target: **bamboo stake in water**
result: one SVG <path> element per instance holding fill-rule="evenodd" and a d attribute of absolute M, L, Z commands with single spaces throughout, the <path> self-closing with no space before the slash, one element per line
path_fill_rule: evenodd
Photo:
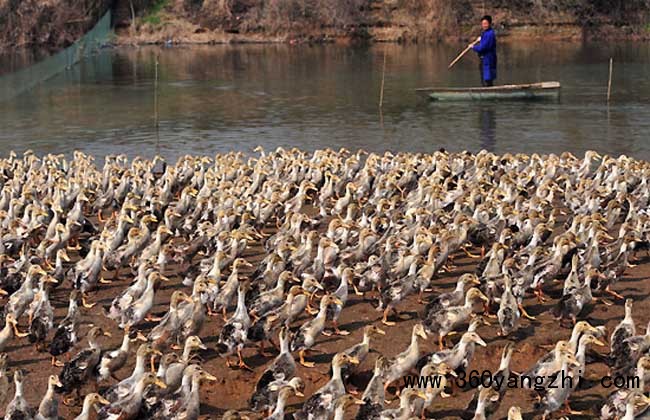
<path fill-rule="evenodd" d="M 154 127 L 158 129 L 158 68 L 159 64 L 158 57 L 157 55 L 155 58 L 155 64 L 154 87 Z"/>
<path fill-rule="evenodd" d="M 613 58 L 610 58 L 609 67 L 609 74 L 608 85 L 607 96 L 607 100 L 608 104 L 610 102 L 611 92 L 612 79 L 613 65 Z"/>
<path fill-rule="evenodd" d="M 386 50 L 384 50 L 383 65 L 382 74 L 381 87 L 380 91 L 379 108 L 382 108 L 383 104 L 384 91 L 385 79 L 386 59 Z"/>

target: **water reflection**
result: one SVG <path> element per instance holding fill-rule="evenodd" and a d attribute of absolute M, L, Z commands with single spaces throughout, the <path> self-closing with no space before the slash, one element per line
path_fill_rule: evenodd
<path fill-rule="evenodd" d="M 481 148 L 490 151 L 494 151 L 496 144 L 496 111 L 494 106 L 486 105 L 479 108 L 479 114 L 480 122 L 479 120 L 480 133 L 479 140 Z"/>

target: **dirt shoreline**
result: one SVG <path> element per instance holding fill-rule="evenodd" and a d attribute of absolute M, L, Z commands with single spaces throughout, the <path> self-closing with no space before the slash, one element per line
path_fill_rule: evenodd
<path fill-rule="evenodd" d="M 149 27 L 134 31 L 129 28 L 119 28 L 113 41 L 118 46 L 136 46 L 169 44 L 178 45 L 243 44 L 301 44 L 305 43 L 320 44 L 331 43 L 348 45 L 362 43 L 428 43 L 469 41 L 469 36 L 450 36 L 431 38 L 420 37 L 401 28 L 372 28 L 362 37 L 334 30 L 312 30 L 301 32 L 277 34 L 255 33 L 231 33 L 220 30 L 209 30 L 186 21 L 182 24 L 169 24 L 157 29 Z M 605 40 L 610 41 L 650 41 L 650 31 L 643 31 L 639 28 L 604 25 L 596 29 L 588 29 L 576 25 L 568 24 L 548 27 L 546 26 L 522 25 L 498 31 L 500 42 L 511 43 L 522 41 L 548 41 L 579 42 Z"/>
<path fill-rule="evenodd" d="M 352 293 L 339 319 L 339 327 L 352 333 L 347 336 L 320 336 L 306 359 L 316 363 L 316 367 L 309 369 L 299 365 L 296 374 L 306 382 L 305 395 L 310 396 L 328 381 L 331 358 L 337 353 L 361 341 L 364 327 L 371 324 L 387 330 L 388 334 L 371 340 L 372 353 L 352 378 L 352 385 L 363 391 L 371 375 L 376 354 L 391 357 L 403 351 L 409 344 L 412 327 L 418 321 L 422 306 L 413 295 L 399 305 L 402 319 L 396 319 L 397 325 L 388 328 L 381 323 L 381 313 L 376 310 L 375 293 L 360 298 Z M 467 372 L 497 371 L 502 350 L 509 341 L 516 345 L 510 369 L 514 372 L 525 372 L 558 340 L 570 338 L 571 328 L 559 326 L 550 311 L 562 295 L 562 282 L 550 284 L 546 291 L 551 299 L 541 304 L 531 295 L 523 304 L 536 321 L 521 320 L 518 330 L 508 337 L 499 337 L 494 326 L 481 326 L 477 331 L 487 344 L 485 348 L 478 346 Z M 219 316 L 207 318 L 200 334 L 209 349 L 200 353 L 203 367 L 218 378 L 217 383 L 208 383 L 201 387 L 201 419 L 218 419 L 226 411 L 232 409 L 244 411 L 254 419 L 263 418 L 256 414 L 247 412 L 249 398 L 261 373 L 271 363 L 278 351 L 267 348 L 274 356 L 262 357 L 255 345 L 248 345 L 243 352 L 246 363 L 255 371 L 228 368 L 214 349 L 223 320 Z M 26 370 L 25 396 L 31 407 L 37 407 L 45 390 L 48 375 L 60 373 L 60 368 L 50 366 L 49 353 L 36 351 L 25 337 L 14 341 L 6 351 L 12 355 L 11 369 L 20 368 Z M 650 319 L 650 311 L 644 310 L 650 303 L 650 257 L 639 252 L 637 265 L 629 269 L 613 286 L 613 290 L 635 301 L 633 315 L 638 334 L 642 332 Z M 91 301 L 97 303 L 92 309 L 82 309 L 82 324 L 92 323 L 111 332 L 113 337 L 101 339 L 103 349 L 118 348 L 122 339 L 122 333 L 114 322 L 102 315 L 102 306 L 110 304 L 117 291 L 126 287 L 134 276 L 123 270 L 120 280 L 101 287 L 91 295 Z M 605 397 L 615 389 L 604 389 L 599 380 L 608 374 L 608 367 L 602 363 L 588 364 L 588 376 L 595 379 L 582 386 L 570 396 L 571 408 L 586 412 L 583 416 L 571 416 L 571 420 L 595 418 Z M 468 386 L 462 389 L 455 388 L 449 398 L 438 398 L 430 411 L 436 419 L 460 419 L 476 390 Z M 605 325 L 609 335 L 624 316 L 623 301 L 616 301 L 613 306 L 597 303 L 581 318 L 596 326 Z M 425 294 L 425 298 L 454 288 L 457 278 L 464 273 L 474 271 L 477 261 L 459 253 L 454 258 L 455 268 L 449 273 L 440 273 L 434 283 L 434 292 Z M 492 419 L 504 419 L 510 406 L 519 405 L 526 420 L 539 418 L 533 415 L 534 394 L 524 389 L 508 389 L 498 411 Z M 170 296 L 174 291 L 184 289 L 178 267 L 170 264 L 164 274 L 173 280 L 156 291 L 152 314 L 161 315 L 168 311 Z M 51 300 L 55 310 L 55 324 L 66 315 L 70 283 L 66 283 L 52 292 Z M 242 256 L 256 267 L 266 254 L 260 243 L 255 241 Z M 72 418 L 80 413 L 81 406 L 71 407 L 59 404 L 59 417 Z M 120 379 L 129 376 L 134 366 L 134 357 L 130 357 L 126 365 L 115 374 Z M 421 354 L 437 350 L 436 337 L 429 337 L 421 346 Z M 301 406 L 305 399 L 292 397 L 289 401 L 287 411 L 292 412 Z M 75 354 L 87 344 L 83 337 L 71 353 Z M 390 393 L 391 407 L 397 407 L 400 401 Z M 609 347 L 592 347 L 595 351 L 607 354 Z M 111 379 L 100 384 L 100 389 L 117 382 Z M 354 418 L 356 408 L 346 412 L 346 419 Z M 308 318 L 304 314 L 293 326 L 301 325 Z M 103 277 L 111 281 L 114 273 L 104 271 Z M 83 325 L 80 329 L 82 338 L 89 328 Z M 454 335 L 449 340 L 456 343 L 461 335 Z M 270 234 L 275 230 L 267 227 L 265 233 Z M 143 324 L 142 328 L 149 328 L 153 324 Z M 26 330 L 23 320 L 19 329 Z M 334 289 L 337 285 L 327 285 L 328 289 Z M 93 386 L 86 385 L 84 393 Z"/>

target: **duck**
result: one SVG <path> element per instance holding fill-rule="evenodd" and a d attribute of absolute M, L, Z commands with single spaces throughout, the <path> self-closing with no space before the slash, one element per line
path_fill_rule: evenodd
<path fill-rule="evenodd" d="M 7 365 L 8 353 L 0 353 L 0 407 L 4 407 L 4 405 L 8 396 L 9 386 L 9 378 L 7 374 Z"/>
<path fill-rule="evenodd" d="M 568 404 L 568 399 L 573 388 L 572 384 L 578 380 L 577 373 L 573 368 L 580 365 L 572 355 L 571 358 L 566 357 L 562 359 L 562 363 L 558 375 L 562 379 L 557 381 L 559 385 L 548 388 L 541 401 L 537 402 L 534 407 L 537 411 L 543 411 L 542 420 L 544 420 L 552 413 L 558 410 L 562 405 L 566 404 L 568 414 L 575 415 L 584 414 L 571 410 Z M 566 378 L 572 378 L 568 382 Z"/>
<path fill-rule="evenodd" d="M 252 305 L 249 312 L 252 317 L 258 319 L 263 317 L 283 303 L 284 297 L 285 284 L 290 281 L 295 282 L 299 281 L 290 271 L 283 271 L 278 278 L 276 286 L 271 290 L 261 293 Z"/>
<path fill-rule="evenodd" d="M 277 393 L 277 401 L 274 410 L 267 416 L 263 418 L 266 420 L 284 420 L 285 416 L 285 410 L 286 404 L 288 399 L 293 396 L 300 397 L 304 396 L 301 391 L 297 390 L 291 385 L 286 385 L 281 387 Z"/>
<path fill-rule="evenodd" d="M 622 417 L 626 410 L 626 400 L 631 393 L 644 391 L 646 386 L 645 381 L 646 372 L 650 372 L 650 356 L 647 355 L 640 358 L 636 365 L 636 369 L 633 373 L 639 380 L 633 382 L 634 387 L 618 389 L 608 395 L 600 411 L 600 418 L 604 420 L 609 420 Z"/>
<path fill-rule="evenodd" d="M 444 348 L 444 338 L 457 326 L 467 321 L 472 314 L 474 306 L 477 301 L 482 301 L 486 303 L 490 300 L 477 288 L 470 288 L 465 297 L 465 304 L 462 306 L 451 306 L 440 311 L 432 315 L 432 317 L 425 319 L 425 324 L 427 331 L 438 334 L 438 342 L 440 351 Z"/>
<path fill-rule="evenodd" d="M 462 304 L 465 296 L 465 287 L 468 285 L 480 285 L 480 282 L 477 276 L 473 273 L 465 273 L 458 278 L 455 289 L 451 292 L 443 293 L 437 296 L 428 303 L 426 304 L 423 318 L 428 318 L 443 309 Z"/>
<path fill-rule="evenodd" d="M 92 242 L 90 251 L 84 260 L 80 260 L 73 268 L 72 274 L 72 281 L 75 288 L 81 292 L 82 301 L 82 305 L 87 308 L 91 308 L 95 305 L 88 302 L 87 293 L 95 289 L 98 283 L 107 283 L 101 277 L 103 256 L 105 251 L 105 244 L 97 240 Z M 80 269 L 79 267 L 82 262 L 85 264 Z"/>
<path fill-rule="evenodd" d="M 429 378 L 423 387 L 418 387 L 423 391 L 425 398 L 421 400 L 417 398 L 411 409 L 413 413 L 420 413 L 420 418 L 426 418 L 425 415 L 426 410 L 432 407 L 434 401 L 437 396 L 441 396 L 443 398 L 447 398 L 452 395 L 445 393 L 445 388 L 448 384 L 446 375 L 450 375 L 457 377 L 456 371 L 444 363 L 437 364 L 426 364 L 420 371 L 420 378 Z"/>
<path fill-rule="evenodd" d="M 369 325 L 364 327 L 363 338 L 361 342 L 346 349 L 341 352 L 351 357 L 355 357 L 359 361 L 359 365 L 363 363 L 367 357 L 371 349 L 370 345 L 370 341 L 372 337 L 382 336 L 386 335 L 386 332 L 374 325 Z M 342 376 L 345 382 L 349 379 L 352 373 L 347 364 L 342 367 Z"/>
<path fill-rule="evenodd" d="M 19 369 L 14 372 L 14 381 L 15 389 L 13 398 L 6 407 L 5 412 L 5 420 L 16 419 L 30 419 L 34 418 L 34 410 L 25 399 L 23 395 L 23 384 L 25 375 L 23 369 Z"/>
<path fill-rule="evenodd" d="M 132 392 L 108 405 L 104 406 L 100 412 L 100 417 L 108 419 L 120 419 L 128 420 L 137 418 L 142 404 L 144 391 L 147 386 L 154 385 L 165 390 L 166 384 L 158 378 L 151 372 L 146 372 L 138 379 Z"/>
<path fill-rule="evenodd" d="M 625 302 L 625 316 L 614 329 L 610 337 L 610 352 L 611 358 L 615 364 L 617 360 L 623 361 L 628 359 L 631 353 L 631 349 L 629 347 L 628 339 L 636 335 L 636 328 L 632 313 L 633 303 L 633 299 L 628 298 Z"/>
<path fill-rule="evenodd" d="M 115 378 L 114 373 L 125 365 L 128 357 L 131 339 L 130 334 L 131 332 L 130 327 L 125 328 L 123 338 L 120 347 L 114 350 L 104 352 L 101 357 L 98 368 L 98 381 L 104 381 L 111 377 Z"/>
<path fill-rule="evenodd" d="M 74 357 L 69 362 L 65 363 L 59 376 L 62 385 L 55 390 L 59 393 L 63 393 L 67 394 L 74 393 L 78 396 L 80 387 L 90 380 L 95 375 L 95 371 L 100 361 L 102 350 L 97 341 L 99 337 L 104 336 L 111 337 L 110 332 L 106 331 L 99 327 L 92 327 L 87 335 L 88 347 L 80 352 Z M 63 403 L 69 403 L 69 398 Z"/>
<path fill-rule="evenodd" d="M 146 372 L 148 356 L 160 355 L 160 352 L 153 348 L 148 342 L 139 346 L 136 352 L 135 365 L 130 376 L 129 376 L 108 388 L 103 394 L 103 397 L 112 403 L 125 396 L 131 393 L 139 378 Z"/>
<path fill-rule="evenodd" d="M 414 406 L 413 399 L 416 398 L 424 400 L 426 399 L 426 394 L 418 389 L 412 388 L 408 388 L 401 393 L 399 407 L 393 409 L 389 408 L 382 411 L 379 416 L 379 420 L 409 420 L 414 413 L 411 407 Z"/>
<path fill-rule="evenodd" d="M 296 372 L 296 363 L 290 351 L 290 331 L 285 325 L 279 330 L 280 353 L 264 371 L 256 383 L 255 390 L 250 399 L 250 408 L 255 411 L 260 411 L 265 408 L 268 408 L 271 399 L 269 387 L 270 383 L 280 380 L 290 380 Z"/>
<path fill-rule="evenodd" d="M 238 291 L 237 307 L 235 313 L 226 323 L 223 327 L 220 333 L 217 345 L 217 350 L 220 355 L 224 356 L 228 367 L 232 367 L 228 356 L 235 352 L 237 353 L 239 361 L 238 364 L 239 368 L 244 368 L 251 371 L 253 370 L 244 362 L 241 352 L 248 340 L 248 333 L 251 326 L 251 320 L 245 305 L 245 297 L 247 289 L 247 285 L 241 284 Z"/>
<path fill-rule="evenodd" d="M 34 264 L 29 267 L 27 274 L 20 288 L 11 295 L 4 307 L 5 318 L 8 314 L 12 314 L 16 320 L 20 318 L 33 300 L 35 295 L 33 283 L 34 279 L 37 275 L 46 275 L 46 272 L 38 265 Z"/>
<path fill-rule="evenodd" d="M 499 335 L 506 336 L 516 329 L 519 320 L 521 316 L 519 309 L 518 301 L 512 293 L 510 277 L 506 275 L 504 279 L 504 290 L 501 296 L 497 313 L 497 317 L 500 327 Z"/>
<path fill-rule="evenodd" d="M 417 272 L 418 264 L 423 260 L 421 256 L 417 255 L 409 265 L 408 273 L 405 278 L 401 278 L 394 281 L 382 290 L 380 297 L 380 303 L 376 310 L 383 311 L 382 323 L 389 326 L 397 325 L 392 321 L 388 321 L 388 315 L 392 310 L 400 317 L 395 308 L 396 305 L 410 295 L 418 291 Z"/>
<path fill-rule="evenodd" d="M 329 305 L 343 303 L 335 295 L 329 294 L 325 294 L 321 299 L 319 312 L 313 319 L 303 324 L 294 335 L 291 344 L 291 351 L 299 351 L 300 363 L 302 365 L 310 368 L 316 365 L 312 362 L 305 361 L 305 352 L 309 350 L 315 344 L 317 336 L 321 334 L 324 329 L 326 320 L 326 312 Z"/>
<path fill-rule="evenodd" d="M 182 355 L 178 361 L 168 366 L 165 375 L 165 379 L 164 381 L 167 386 L 166 390 L 169 393 L 173 392 L 179 388 L 182 382 L 183 372 L 190 363 L 192 354 L 193 351 L 200 350 L 207 350 L 207 347 L 198 336 L 190 336 L 185 341 Z"/>
<path fill-rule="evenodd" d="M 388 363 L 390 360 L 383 356 L 379 356 L 375 361 L 373 372 L 373 374 L 366 387 L 362 395 L 361 401 L 363 402 L 355 418 L 357 420 L 362 420 L 377 418 L 384 408 L 385 399 L 384 380 L 384 375 L 390 367 Z"/>
<path fill-rule="evenodd" d="M 347 363 L 358 364 L 358 360 L 354 357 L 343 354 L 336 354 L 332 361 L 332 378 L 322 387 L 313 394 L 303 405 L 300 411 L 294 414 L 295 420 L 306 419 L 318 419 L 327 418 L 333 414 L 335 400 L 346 393 L 344 384 L 341 375 L 341 367 Z"/>
<path fill-rule="evenodd" d="M 593 268 L 588 270 L 585 276 L 583 286 L 571 290 L 566 294 L 564 294 L 553 311 L 555 318 L 562 321 L 569 319 L 574 325 L 577 321 L 577 317 L 582 311 L 584 307 L 594 299 L 592 294 L 591 283 L 592 280 L 600 274 Z"/>
<path fill-rule="evenodd" d="M 642 393 L 637 391 L 632 391 L 629 395 L 626 400 L 625 411 L 624 415 L 620 420 L 633 420 L 637 418 L 647 418 L 647 415 L 644 415 L 650 405 L 650 397 L 646 396 Z"/>
<path fill-rule="evenodd" d="M 645 335 L 635 335 L 626 339 L 624 342 L 627 346 L 628 351 L 625 351 L 621 353 L 610 353 L 610 357 L 613 374 L 623 375 L 628 374 L 635 368 L 636 364 L 641 356 L 648 352 L 650 348 L 650 320 L 646 326 Z"/>
<path fill-rule="evenodd" d="M 508 411 L 507 416 L 507 420 L 523 420 L 522 414 L 521 412 L 521 408 L 517 406 L 511 406 Z"/>
<path fill-rule="evenodd" d="M 34 300 L 32 301 L 28 310 L 29 320 L 29 342 L 33 344 L 36 343 L 38 349 L 42 348 L 44 341 L 53 327 L 54 312 L 49 299 L 49 292 L 45 284 L 55 284 L 59 282 L 53 277 L 46 275 L 41 277 L 40 282 L 39 290 L 36 294 Z"/>
<path fill-rule="evenodd" d="M 547 377 L 548 375 L 552 375 L 560 369 L 562 361 L 566 358 L 570 361 L 575 361 L 574 350 L 570 348 L 569 343 L 565 340 L 559 340 L 555 345 L 552 351 L 543 356 L 531 367 L 523 375 L 533 378 L 539 376 Z"/>
<path fill-rule="evenodd" d="M 333 303 L 327 307 L 326 316 L 327 320 L 331 320 L 334 327 L 334 334 L 345 336 L 350 334 L 351 332 L 339 329 L 338 323 L 338 319 L 342 310 L 346 303 L 348 298 L 348 284 L 353 282 L 354 271 L 351 267 L 345 267 L 340 276 L 340 281 L 338 286 L 333 295 L 337 297 L 340 303 Z M 323 335 L 330 335 L 328 331 L 323 331 Z"/>
<path fill-rule="evenodd" d="M 484 403 L 483 411 L 488 418 L 497 411 L 502 400 L 509 386 L 507 386 L 510 376 L 510 363 L 514 349 L 514 345 L 509 341 L 503 348 L 499 367 L 492 377 L 491 387 L 499 393 L 499 398 L 495 400 L 489 400 Z M 480 397 L 480 392 L 476 392 L 465 410 L 467 412 L 476 412 L 476 408 Z"/>
<path fill-rule="evenodd" d="M 484 387 L 480 384 L 477 391 L 478 395 L 478 398 L 475 412 L 472 420 L 486 420 L 490 417 L 487 411 L 487 406 L 493 406 L 498 403 L 500 397 L 499 393 L 494 388 L 490 387 Z"/>
<path fill-rule="evenodd" d="M 170 304 L 169 309 L 147 336 L 147 340 L 160 344 L 161 341 L 178 343 L 181 334 L 182 322 L 181 316 L 179 313 L 179 306 L 181 302 L 185 302 L 194 304 L 194 301 L 182 291 L 176 289 L 170 298 Z"/>
<path fill-rule="evenodd" d="M 204 370 L 202 369 L 192 375 L 191 386 L 189 393 L 182 400 L 183 403 L 176 413 L 174 413 L 176 418 L 191 420 L 198 420 L 200 412 L 200 386 L 202 382 L 207 381 L 213 382 L 217 380 L 217 378 Z"/>
<path fill-rule="evenodd" d="M 84 400 L 81 413 L 76 417 L 75 416 L 74 420 L 90 420 L 91 416 L 91 410 L 95 409 L 98 412 L 97 405 L 104 406 L 110 404 L 110 402 L 97 393 L 90 393 L 85 396 Z"/>
<path fill-rule="evenodd" d="M 116 321 L 121 319 L 124 311 L 136 300 L 140 297 L 146 288 L 148 281 L 148 276 L 154 271 L 155 267 L 153 263 L 149 262 L 145 262 L 138 266 L 137 273 L 134 279 L 130 285 L 119 293 L 117 295 L 112 301 L 110 306 L 104 307 L 104 315 L 109 318 Z"/>
<path fill-rule="evenodd" d="M 194 285 L 192 295 L 190 296 L 189 303 L 180 302 L 179 307 L 179 316 L 181 324 L 180 338 L 182 342 L 188 337 L 192 335 L 198 335 L 201 330 L 207 315 L 207 300 L 206 295 L 211 284 L 209 280 L 197 280 Z"/>
<path fill-rule="evenodd" d="M 147 278 L 147 285 L 141 296 L 125 309 L 120 320 L 119 326 L 122 330 L 127 326 L 132 327 L 147 319 L 149 312 L 153 306 L 154 302 L 155 292 L 154 287 L 158 281 L 170 281 L 166 277 L 154 270 Z"/>
<path fill-rule="evenodd" d="M 217 311 L 221 310 L 224 320 L 226 320 L 226 311 L 237 291 L 240 283 L 239 267 L 252 267 L 252 264 L 242 258 L 238 258 L 233 261 L 231 273 L 226 282 L 220 290 L 213 302 L 212 309 L 213 311 Z"/>
<path fill-rule="evenodd" d="M 28 335 L 28 333 L 20 333 L 17 326 L 17 322 L 14 315 L 10 312 L 5 318 L 5 324 L 4 328 L 0 332 L 0 352 L 5 350 L 11 341 L 15 337 L 24 337 Z"/>
<path fill-rule="evenodd" d="M 423 361 L 426 363 L 432 363 L 436 364 L 444 362 L 454 370 L 465 369 L 469 364 L 474 354 L 476 344 L 486 347 L 486 344 L 476 331 L 476 327 L 480 321 L 471 323 L 467 332 L 464 333 L 458 343 L 451 349 L 440 350 L 430 355 L 425 357 L 419 361 L 418 365 L 421 366 Z"/>
<path fill-rule="evenodd" d="M 353 396 L 349 394 L 346 394 L 338 398 L 337 398 L 334 404 L 334 413 L 333 420 L 344 420 L 346 415 L 346 410 L 353 405 L 359 405 L 363 403 L 362 401 L 357 399 Z"/>
<path fill-rule="evenodd" d="M 55 387 L 63 387 L 57 375 L 50 375 L 48 379 L 48 386 L 46 392 L 39 405 L 37 413 L 35 417 L 36 420 L 58 420 L 58 402 L 54 397 Z"/>
<path fill-rule="evenodd" d="M 413 326 L 410 344 L 407 349 L 395 356 L 387 360 L 387 365 L 390 366 L 384 374 L 384 393 L 391 383 L 402 377 L 413 368 L 415 367 L 420 357 L 420 352 L 419 339 L 427 340 L 427 335 L 423 326 L 420 322 Z"/>
<path fill-rule="evenodd" d="M 68 352 L 77 343 L 77 335 L 76 331 L 79 320 L 79 313 L 78 304 L 80 292 L 76 290 L 72 290 L 69 297 L 69 303 L 66 317 L 61 321 L 57 327 L 53 338 L 49 346 L 49 352 L 51 356 L 51 362 L 52 366 L 62 367 L 63 363 L 57 360 L 57 357 Z"/>

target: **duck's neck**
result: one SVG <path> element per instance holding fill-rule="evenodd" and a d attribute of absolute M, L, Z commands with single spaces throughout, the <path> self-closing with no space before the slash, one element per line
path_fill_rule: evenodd
<path fill-rule="evenodd" d="M 364 333 L 362 344 L 365 346 L 369 346 L 370 342 L 370 334 L 366 333 Z"/>
<path fill-rule="evenodd" d="M 121 344 L 120 351 L 123 352 L 128 352 L 130 344 L 129 334 L 127 333 L 125 333 Z"/>
<path fill-rule="evenodd" d="M 23 385 L 22 381 L 14 381 L 15 383 L 15 393 L 14 400 L 17 399 L 19 399 L 23 397 Z"/>
<path fill-rule="evenodd" d="M 79 417 L 77 418 L 84 419 L 88 419 L 90 416 L 90 412 L 92 407 L 92 403 L 89 397 L 84 400 L 82 411 Z"/>
<path fill-rule="evenodd" d="M 77 311 L 78 307 L 77 300 L 74 298 L 70 298 L 68 308 L 68 315 L 69 317 L 74 315 Z"/>
<path fill-rule="evenodd" d="M 413 353 L 417 353 L 419 351 L 418 342 L 418 338 L 417 334 L 413 333 L 412 333 L 410 346 L 409 347 L 409 351 Z"/>
<path fill-rule="evenodd" d="M 289 354 L 290 352 L 290 346 L 289 339 L 285 337 L 285 338 L 280 340 L 280 353 L 283 354 Z"/>
<path fill-rule="evenodd" d="M 339 285 L 335 292 L 335 295 L 340 296 L 347 296 L 348 292 L 348 276 L 346 275 L 342 275 L 340 281 Z"/>
<path fill-rule="evenodd" d="M 239 318 L 246 316 L 248 316 L 248 313 L 245 304 L 245 292 L 241 289 L 239 289 L 238 294 L 238 298 L 237 305 L 234 317 Z"/>
<path fill-rule="evenodd" d="M 89 338 L 88 339 L 88 344 L 89 348 L 94 350 L 98 350 L 100 349 L 100 345 L 98 344 L 97 339 L 96 337 L 91 337 Z"/>
<path fill-rule="evenodd" d="M 54 386 L 56 386 L 48 382 L 48 386 L 46 392 L 42 400 L 44 402 L 50 401 L 53 399 L 54 391 L 55 393 Z"/>
<path fill-rule="evenodd" d="M 276 406 L 272 414 L 273 419 L 274 418 L 283 418 L 286 404 L 286 396 L 283 392 L 278 395 L 278 399 L 276 405 Z"/>
<path fill-rule="evenodd" d="M 145 388 L 148 384 L 143 380 L 139 380 L 134 390 L 132 395 L 135 400 L 140 400 L 141 398 Z"/>
<path fill-rule="evenodd" d="M 400 396 L 400 409 L 403 411 L 409 409 L 410 395 L 409 393 L 405 392 Z"/>
<path fill-rule="evenodd" d="M 341 366 L 337 364 L 333 364 L 332 367 L 333 374 L 332 376 L 332 380 L 336 381 L 340 381 L 342 380 L 341 373 Z"/>
<path fill-rule="evenodd" d="M 453 290 L 456 292 L 463 292 L 464 290 L 464 281 L 459 280 L 456 285 L 455 289 Z"/>
<path fill-rule="evenodd" d="M 507 351 L 505 355 L 502 358 L 500 362 L 499 371 L 504 371 L 508 369 L 509 369 L 509 367 L 512 355 L 512 352 L 508 351 Z"/>
<path fill-rule="evenodd" d="M 138 377 L 144 373 L 145 372 L 146 360 L 146 355 L 142 355 L 138 354 L 136 357 L 136 362 L 132 375 L 132 377 Z"/>
<path fill-rule="evenodd" d="M 626 305 L 625 308 L 625 316 L 622 322 L 625 323 L 631 324 L 633 325 L 632 311 L 632 307 Z"/>

